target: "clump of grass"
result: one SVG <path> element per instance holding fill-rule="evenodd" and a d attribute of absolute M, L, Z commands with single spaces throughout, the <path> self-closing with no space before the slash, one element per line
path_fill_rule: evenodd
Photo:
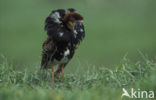
<path fill-rule="evenodd" d="M 102 67 L 98 67 L 98 68 L 95 67 L 90 70 L 89 70 L 81 77 L 76 76 L 78 75 L 72 74 L 66 74 L 64 77 L 64 83 L 63 81 L 62 83 L 60 79 L 55 79 L 54 83 L 53 81 L 52 83 L 51 76 L 51 71 L 39 70 L 39 68 L 33 72 L 31 72 L 27 70 L 20 72 L 22 71 L 16 71 L 16 66 L 12 66 L 14 65 L 8 63 L 7 59 L 3 56 L 2 55 L 3 61 L 0 65 L 0 99 L 3 100 L 15 100 L 26 99 L 24 100 L 31 99 L 31 100 L 38 99 L 48 99 L 63 100 L 61 99 L 67 100 L 72 99 L 70 100 L 77 99 L 75 100 L 84 99 L 88 100 L 92 99 L 94 100 L 102 98 L 106 100 L 113 100 L 115 99 L 120 100 L 121 91 L 123 87 L 128 88 L 133 87 L 147 89 L 145 90 L 155 89 L 156 85 L 153 83 L 156 83 L 155 74 L 156 76 L 156 65 L 150 61 L 140 52 L 141 56 L 143 59 L 143 61 L 139 61 L 134 64 L 130 63 L 128 59 L 124 57 L 120 65 L 114 68 L 115 69 L 110 69 Z M 24 95 L 27 94 L 28 96 Z"/>

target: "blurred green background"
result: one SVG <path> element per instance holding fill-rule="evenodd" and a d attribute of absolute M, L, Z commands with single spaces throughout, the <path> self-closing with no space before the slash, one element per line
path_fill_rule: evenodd
<path fill-rule="evenodd" d="M 128 57 L 135 61 L 137 59 L 139 59 L 138 49 L 144 53 L 148 55 L 148 57 L 152 59 L 156 57 L 156 1 L 154 0 L 0 0 L 0 53 L 6 56 L 12 63 L 17 65 L 19 68 L 24 69 L 23 66 L 28 65 L 32 66 L 33 64 L 39 66 L 41 58 L 41 49 L 43 41 L 46 39 L 46 33 L 44 30 L 44 21 L 51 11 L 55 9 L 62 8 L 70 8 L 72 7 L 76 9 L 84 16 L 85 20 L 84 25 L 85 23 L 86 36 L 84 40 L 79 47 L 74 57 L 68 66 L 69 67 L 74 69 L 74 66 L 82 65 L 84 67 L 89 65 L 106 66 L 110 66 L 114 65 L 119 64 L 123 56 L 128 52 Z"/>

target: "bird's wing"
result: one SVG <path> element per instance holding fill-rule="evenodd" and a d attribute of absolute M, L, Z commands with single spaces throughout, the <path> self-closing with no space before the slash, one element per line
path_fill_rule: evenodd
<path fill-rule="evenodd" d="M 82 22 L 76 22 L 75 28 L 76 36 L 74 33 L 75 37 L 72 39 L 74 44 L 79 44 L 81 42 L 79 41 L 83 41 L 82 40 L 85 36 L 85 31 L 84 26 Z M 76 38 L 76 39 L 75 40 L 75 38 Z"/>
<path fill-rule="evenodd" d="M 45 25 L 44 29 L 47 31 L 47 35 L 49 36 L 53 36 L 54 34 L 55 33 L 56 33 L 58 28 L 59 28 L 62 23 L 61 19 L 62 19 L 61 15 L 60 14 L 57 10 L 53 10 L 50 14 L 45 20 Z"/>
<path fill-rule="evenodd" d="M 48 16 L 45 20 L 45 25 L 44 29 L 47 31 L 51 29 L 51 31 L 53 27 L 54 28 L 58 25 L 60 24 L 58 23 L 56 23 L 54 18 L 51 18 L 51 16 Z"/>
<path fill-rule="evenodd" d="M 51 14 L 47 17 L 45 21 L 45 25 L 44 29 L 47 31 L 47 35 L 50 36 L 54 35 L 52 34 L 55 33 L 56 33 L 58 28 L 59 28 L 61 23 L 59 23 L 59 19 L 54 17 L 55 18 L 52 17 L 53 13 Z M 57 19 L 58 23 L 56 21 Z"/>
<path fill-rule="evenodd" d="M 76 31 L 77 30 L 78 31 L 78 35 L 80 35 L 81 39 L 82 40 L 85 36 L 85 31 L 84 26 L 82 22 L 78 22 L 77 25 Z"/>
<path fill-rule="evenodd" d="M 64 25 L 61 19 L 64 19 L 61 17 L 64 17 L 60 15 L 57 10 L 53 10 L 55 11 L 51 11 L 53 12 L 46 18 L 45 23 L 45 30 L 47 31 L 47 35 L 51 37 L 53 37 L 54 41 L 58 40 L 63 37 L 60 36 L 60 33 L 63 34 L 62 32 L 65 30 L 62 31 L 62 27 L 64 27 Z"/>
<path fill-rule="evenodd" d="M 49 67 L 48 64 L 51 60 L 52 57 L 56 50 L 55 45 L 52 39 L 53 38 L 48 37 L 47 40 L 45 40 L 42 46 L 42 54 L 41 67 L 41 68 L 45 69 L 43 68 L 48 68 Z"/>

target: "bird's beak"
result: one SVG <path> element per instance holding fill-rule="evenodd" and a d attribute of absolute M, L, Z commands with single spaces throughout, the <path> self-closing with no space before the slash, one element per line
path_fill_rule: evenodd
<path fill-rule="evenodd" d="M 76 23 L 74 22 L 69 22 L 69 24 L 73 27 L 74 27 Z"/>
<path fill-rule="evenodd" d="M 76 22 L 73 22 L 69 21 L 67 26 L 68 26 L 69 29 L 73 30 L 76 24 Z"/>

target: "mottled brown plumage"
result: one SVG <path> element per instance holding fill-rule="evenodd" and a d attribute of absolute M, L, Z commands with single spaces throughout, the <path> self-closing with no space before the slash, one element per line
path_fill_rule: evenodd
<path fill-rule="evenodd" d="M 41 68 L 46 68 L 44 69 L 48 68 L 52 67 L 51 66 L 50 67 L 49 62 L 53 54 L 55 49 L 54 44 L 54 43 L 51 37 L 47 37 L 47 38 L 44 42 L 42 46 L 42 55 Z"/>
<path fill-rule="evenodd" d="M 67 23 L 70 21 L 74 22 L 76 20 L 83 20 L 83 16 L 79 14 L 76 12 L 70 12 L 66 14 L 63 19 L 64 22 Z"/>

